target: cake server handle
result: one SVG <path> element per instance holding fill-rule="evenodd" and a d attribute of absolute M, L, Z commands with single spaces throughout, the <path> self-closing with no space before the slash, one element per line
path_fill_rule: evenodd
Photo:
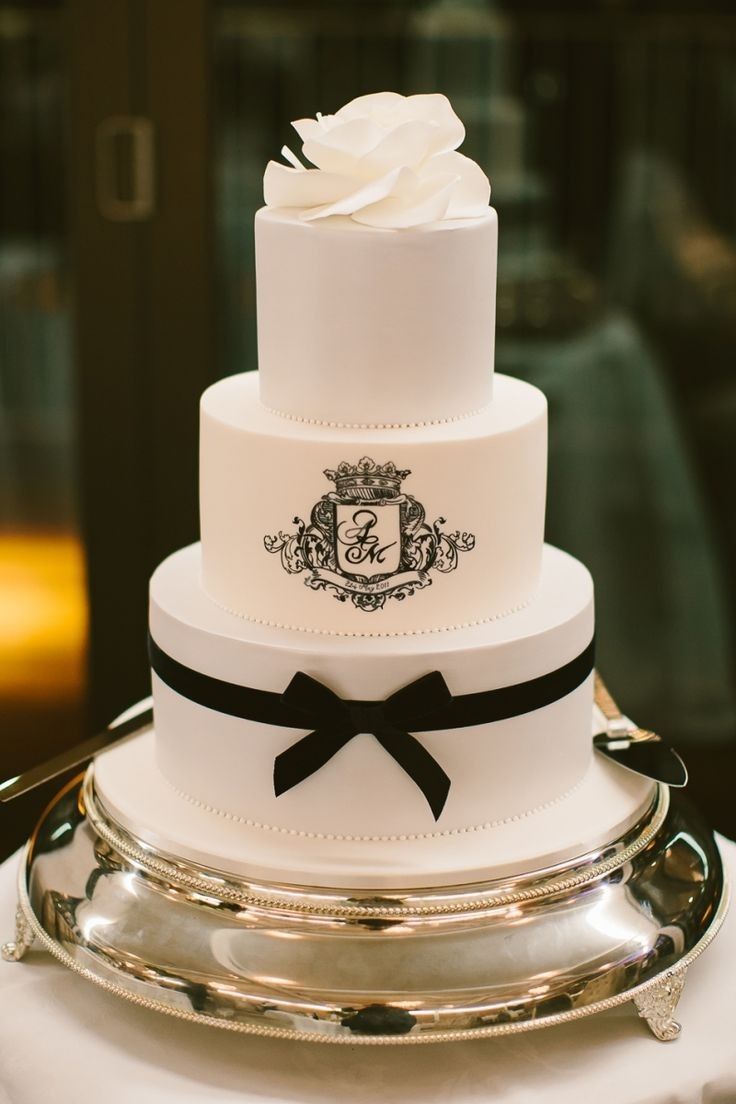
<path fill-rule="evenodd" d="M 594 705 L 598 715 L 602 722 L 601 731 L 604 731 L 609 738 L 613 738 L 617 735 L 630 739 L 635 738 L 634 734 L 641 732 L 643 737 L 644 732 L 638 728 L 631 719 L 624 715 L 614 700 L 597 669 L 594 669 Z M 647 733 L 648 738 L 656 738 L 653 733 Z"/>
<path fill-rule="evenodd" d="M 99 753 L 141 733 L 151 725 L 153 717 L 152 698 L 148 697 L 139 702 L 117 718 L 100 733 L 71 747 L 29 770 L 0 782 L 0 802 L 8 802 L 77 766 L 87 763 Z"/>
<path fill-rule="evenodd" d="M 687 769 L 681 757 L 655 733 L 638 727 L 633 721 L 622 713 L 596 670 L 594 676 L 594 730 L 593 743 L 597 751 L 627 769 L 673 787 L 684 787 L 688 780 Z"/>

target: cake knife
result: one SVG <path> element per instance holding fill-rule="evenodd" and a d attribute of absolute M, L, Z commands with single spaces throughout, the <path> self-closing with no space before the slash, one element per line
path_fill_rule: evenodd
<path fill-rule="evenodd" d="M 75 745 L 29 770 L 0 782 L 0 802 L 8 802 L 24 794 L 72 768 L 87 763 L 99 753 L 121 743 L 145 730 L 151 724 L 153 716 L 152 697 L 147 697 L 123 713 L 100 733 Z"/>
<path fill-rule="evenodd" d="M 673 787 L 684 787 L 688 779 L 687 769 L 681 757 L 655 733 L 640 728 L 621 713 L 597 670 L 594 674 L 594 712 L 596 716 L 595 733 L 593 740 L 596 750 L 625 768 Z"/>

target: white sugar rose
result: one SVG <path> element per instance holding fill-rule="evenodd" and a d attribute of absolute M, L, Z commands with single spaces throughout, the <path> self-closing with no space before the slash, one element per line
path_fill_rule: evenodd
<path fill-rule="evenodd" d="M 465 129 L 444 94 L 403 96 L 389 91 L 358 97 L 332 115 L 294 121 L 292 125 L 303 142 L 302 155 L 317 168 L 306 168 L 286 146 L 281 152 L 290 165 L 269 161 L 264 178 L 264 196 L 267 207 L 299 208 L 304 221 L 337 215 L 347 216 L 368 226 L 401 229 L 443 220 L 479 217 L 488 210 L 490 182 L 477 164 L 457 151 L 465 136 Z"/>

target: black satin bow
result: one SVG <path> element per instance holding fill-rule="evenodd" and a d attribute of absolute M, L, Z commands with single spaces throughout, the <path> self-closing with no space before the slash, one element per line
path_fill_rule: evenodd
<path fill-rule="evenodd" d="M 428 715 L 449 705 L 453 698 L 440 672 L 429 673 L 396 692 L 384 701 L 354 702 L 344 700 L 323 684 L 302 672 L 297 672 L 281 697 L 283 704 L 305 718 L 305 724 L 315 729 L 276 757 L 274 764 L 274 789 L 277 796 L 293 787 L 320 769 L 346 744 L 359 733 L 371 733 L 422 791 L 437 821 L 442 811 L 450 788 L 450 779 L 429 752 L 408 730 L 418 729 Z"/>

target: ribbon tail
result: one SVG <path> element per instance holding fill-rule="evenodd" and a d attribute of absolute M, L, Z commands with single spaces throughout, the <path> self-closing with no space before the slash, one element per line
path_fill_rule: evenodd
<path fill-rule="evenodd" d="M 409 733 L 396 728 L 384 728 L 374 734 L 384 748 L 409 776 L 422 792 L 432 811 L 435 821 L 439 819 L 445 805 L 451 784 L 449 778 L 440 765 L 427 750 L 422 743 Z"/>
<path fill-rule="evenodd" d="M 321 728 L 306 735 L 277 756 L 274 761 L 273 779 L 275 795 L 278 796 L 300 783 L 324 766 L 355 734 L 350 730 Z"/>

